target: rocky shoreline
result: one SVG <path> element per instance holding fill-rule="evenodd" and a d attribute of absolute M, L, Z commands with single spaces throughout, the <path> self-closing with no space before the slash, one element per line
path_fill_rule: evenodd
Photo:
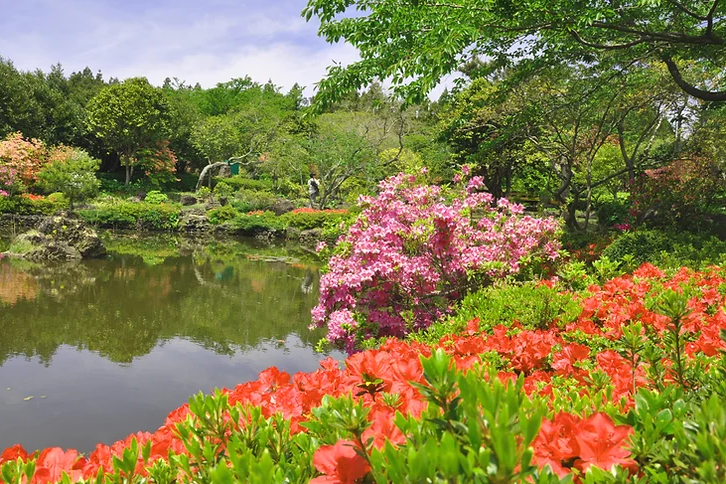
<path fill-rule="evenodd" d="M 220 237 L 251 237 L 263 241 L 280 241 L 293 242 L 308 247 L 313 248 L 321 241 L 331 244 L 336 241 L 324 238 L 322 229 L 317 228 L 304 230 L 291 227 L 284 230 L 262 230 L 246 231 L 225 224 L 214 225 L 209 222 L 206 216 L 190 212 L 183 212 L 177 229 L 163 231 L 139 225 L 136 229 L 130 231 L 126 229 L 122 231 L 141 234 L 166 233 L 177 233 L 181 235 Z M 16 234 L 28 231 L 40 226 L 49 217 L 41 215 L 20 215 L 5 213 L 0 215 L 0 231 Z M 90 227 L 113 230 L 117 228 L 111 225 L 102 224 Z M 13 254 L 4 254 L 9 257 Z"/>

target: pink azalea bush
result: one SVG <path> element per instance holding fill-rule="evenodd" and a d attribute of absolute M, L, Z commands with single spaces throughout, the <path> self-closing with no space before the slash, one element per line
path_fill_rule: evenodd
<path fill-rule="evenodd" d="M 360 203 L 364 210 L 346 235 L 342 236 L 329 263 L 329 272 L 321 278 L 319 303 L 312 311 L 313 327 L 328 326 L 327 340 L 353 353 L 364 339 L 383 336 L 404 336 L 411 331 L 425 328 L 441 315 L 449 311 L 452 303 L 462 298 L 468 291 L 489 283 L 494 279 L 517 273 L 526 259 L 537 256 L 556 259 L 559 246 L 555 237 L 559 226 L 556 220 L 523 216 L 523 206 L 501 199 L 495 203 L 491 194 L 477 191 L 483 186 L 480 177 L 473 177 L 462 189 L 460 197 L 446 204 L 440 186 L 416 185 L 414 176 L 400 174 L 382 181 L 378 197 L 361 197 Z"/>

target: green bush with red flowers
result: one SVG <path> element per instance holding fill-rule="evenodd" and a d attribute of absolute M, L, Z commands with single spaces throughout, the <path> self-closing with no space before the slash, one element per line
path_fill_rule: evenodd
<path fill-rule="evenodd" d="M 6 483 L 42 484 L 60 482 L 135 483 L 209 482 L 296 483 L 450 482 L 515 483 L 726 483 L 726 386 L 724 352 L 726 270 L 712 267 L 699 273 L 685 268 L 669 276 L 653 266 L 645 265 L 631 273 L 575 293 L 564 289 L 560 281 L 546 281 L 561 298 L 558 308 L 567 308 L 564 298 L 570 298 L 583 308 L 577 318 L 534 318 L 535 324 L 487 320 L 470 319 L 456 334 L 445 334 L 430 344 L 389 339 L 378 348 L 351 355 L 340 369 L 338 362 L 327 358 L 316 372 L 291 375 L 270 367 L 255 380 L 208 396 L 199 394 L 171 414 L 156 433 L 138 433 L 110 446 L 100 444 L 88 457 L 54 447 L 29 454 L 17 445 L 0 454 L 0 479 Z"/>

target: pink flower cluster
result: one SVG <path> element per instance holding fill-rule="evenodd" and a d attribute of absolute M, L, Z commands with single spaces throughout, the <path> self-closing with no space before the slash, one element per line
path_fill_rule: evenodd
<path fill-rule="evenodd" d="M 464 296 L 468 290 L 488 283 L 493 279 L 517 273 L 524 259 L 533 255 L 543 255 L 551 259 L 556 258 L 559 246 L 555 237 L 559 223 L 553 219 L 540 219 L 523 215 L 523 206 L 501 199 L 495 205 L 492 195 L 476 191 L 483 185 L 479 177 L 471 178 L 461 196 L 448 204 L 444 203 L 440 186 L 415 185 L 415 176 L 400 174 L 381 182 L 378 197 L 361 197 L 360 203 L 365 208 L 347 234 L 341 237 L 335 252 L 329 263 L 329 272 L 321 278 L 319 304 L 312 311 L 314 327 L 328 326 L 328 341 L 345 347 L 348 352 L 355 351 L 361 339 L 382 336 L 403 336 L 413 330 L 424 328 L 450 309 L 452 303 Z"/>
<path fill-rule="evenodd" d="M 6 165 L 0 164 L 0 197 L 6 197 L 10 195 L 8 191 L 12 191 L 13 186 L 16 184 L 18 176 L 17 175 L 17 170 L 11 167 Z"/>

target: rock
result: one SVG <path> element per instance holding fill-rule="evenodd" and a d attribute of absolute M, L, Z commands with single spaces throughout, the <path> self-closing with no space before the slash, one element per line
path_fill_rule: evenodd
<path fill-rule="evenodd" d="M 224 165 L 220 167 L 218 172 L 217 175 L 218 178 L 227 178 L 231 177 L 231 167 L 227 165 Z"/>
<path fill-rule="evenodd" d="M 211 225 L 206 217 L 207 216 L 189 212 L 187 213 L 183 213 L 179 221 L 179 227 L 181 231 L 196 233 L 210 231 Z"/>
<path fill-rule="evenodd" d="M 205 210 L 208 211 L 217 208 L 221 206 L 218 201 L 214 200 L 209 200 L 204 206 Z"/>
<path fill-rule="evenodd" d="M 105 247 L 95 231 L 80 220 L 63 215 L 47 217 L 41 221 L 37 229 L 17 236 L 11 245 L 10 251 L 5 255 L 34 260 L 71 260 L 85 258 L 95 258 L 104 256 L 106 252 Z"/>
<path fill-rule="evenodd" d="M 301 229 L 292 226 L 288 226 L 286 230 L 285 238 L 288 240 L 295 241 L 299 241 L 302 232 Z"/>
<path fill-rule="evenodd" d="M 180 198 L 180 202 L 182 206 L 189 206 L 194 205 L 198 202 L 196 196 L 188 194 L 182 194 Z"/>
<path fill-rule="evenodd" d="M 324 240 L 323 234 L 323 230 L 319 228 L 313 228 L 315 229 L 304 230 L 300 232 L 299 238 L 299 242 L 303 245 L 314 247 L 320 241 Z"/>
<path fill-rule="evenodd" d="M 56 261 L 77 260 L 82 258 L 81 253 L 75 248 L 64 242 L 50 242 L 37 248 L 32 251 L 25 254 L 25 258 L 33 260 Z"/>
<path fill-rule="evenodd" d="M 38 226 L 38 231 L 54 241 L 60 242 L 64 242 L 78 251 L 82 258 L 96 258 L 104 256 L 107 253 L 105 247 L 95 230 L 94 230 L 78 219 L 61 216 L 52 216 L 47 218 Z"/>
<path fill-rule="evenodd" d="M 278 199 L 271 205 L 270 210 L 278 216 L 291 211 L 294 210 L 295 206 L 290 200 L 282 199 Z"/>

